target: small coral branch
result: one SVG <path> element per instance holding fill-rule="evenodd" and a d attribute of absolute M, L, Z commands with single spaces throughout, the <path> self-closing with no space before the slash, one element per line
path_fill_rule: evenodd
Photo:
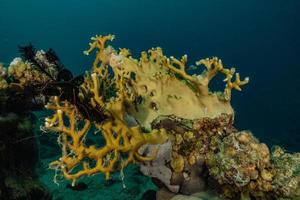
<path fill-rule="evenodd" d="M 235 79 L 232 83 L 231 78 L 231 76 L 227 76 L 225 80 L 227 82 L 226 85 L 224 92 L 225 98 L 226 100 L 230 100 L 231 96 L 231 92 L 232 88 L 237 89 L 235 90 L 241 91 L 240 85 L 241 86 L 242 86 L 248 83 L 249 82 L 249 78 L 247 77 L 242 81 L 241 82 L 239 73 L 235 73 Z"/>
<path fill-rule="evenodd" d="M 207 85 L 208 85 L 211 80 L 219 73 L 221 73 L 225 75 L 225 77 L 224 81 L 226 82 L 226 86 L 224 92 L 224 96 L 225 100 L 230 100 L 231 98 L 231 90 L 234 89 L 241 91 L 240 85 L 241 86 L 247 84 L 249 81 L 249 77 L 247 77 L 242 81 L 241 82 L 239 73 L 235 73 L 235 68 L 228 69 L 223 66 L 221 59 L 216 58 L 218 57 L 214 57 L 210 59 L 202 59 L 196 62 L 197 65 L 203 65 L 207 68 L 206 69 L 201 75 L 201 79 L 202 78 L 201 82 Z M 235 81 L 232 82 L 232 78 L 235 74 Z"/>
<path fill-rule="evenodd" d="M 113 35 L 109 35 L 103 36 L 99 35 L 101 36 L 96 35 L 95 37 L 91 37 L 92 43 L 89 43 L 90 47 L 89 49 L 83 52 L 85 55 L 89 55 L 94 49 L 97 49 L 101 52 L 98 52 L 95 60 L 93 64 L 93 69 L 99 68 L 98 67 L 98 66 L 101 61 L 103 65 L 102 65 L 103 67 L 106 63 L 102 61 L 106 58 L 103 55 L 103 51 L 105 48 L 106 43 L 107 41 L 111 41 L 116 37 Z"/>
<path fill-rule="evenodd" d="M 99 49 L 104 49 L 105 47 L 106 42 L 108 41 L 112 41 L 115 37 L 114 35 L 108 34 L 110 35 L 102 36 L 96 35 L 95 37 L 91 37 L 92 43 L 89 43 L 90 47 L 88 50 L 84 51 L 84 54 L 87 55 L 96 48 Z"/>
<path fill-rule="evenodd" d="M 183 78 L 195 84 L 196 85 L 202 85 L 196 78 L 187 74 L 185 70 L 186 66 L 185 67 L 187 60 L 187 55 L 185 55 L 179 60 L 177 59 L 172 56 L 167 60 L 168 62 L 167 66 L 169 69 L 177 74 L 181 75 Z"/>
<path fill-rule="evenodd" d="M 209 81 L 213 79 L 213 77 L 217 75 L 219 72 L 224 73 L 227 77 L 227 75 L 232 76 L 233 72 L 234 74 L 235 69 L 233 68 L 229 70 L 230 69 L 224 69 L 223 65 L 221 60 L 216 57 L 214 57 L 210 59 L 209 58 L 205 59 L 202 59 L 196 62 L 196 65 L 204 65 L 206 69 L 206 70 L 203 75 L 203 78 L 207 79 L 207 83 L 206 83 L 208 86 Z"/>

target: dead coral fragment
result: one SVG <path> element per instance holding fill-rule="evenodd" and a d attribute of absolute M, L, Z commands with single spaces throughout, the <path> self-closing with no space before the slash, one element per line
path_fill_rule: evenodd
<path fill-rule="evenodd" d="M 170 135 L 172 146 L 171 152 L 172 156 L 170 165 L 164 165 L 172 170 L 173 184 L 180 187 L 182 192 L 185 184 L 174 177 L 184 177 L 188 174 L 192 174 L 195 167 L 205 170 L 209 173 L 209 178 L 214 181 L 208 183 L 210 187 L 222 189 L 224 197 L 232 199 L 239 198 L 250 199 L 278 199 L 282 198 L 293 199 L 299 198 L 300 194 L 300 154 L 296 153 L 292 154 L 286 153 L 279 147 L 275 147 L 271 154 L 266 144 L 260 142 L 248 131 L 237 131 L 233 126 L 233 118 L 229 115 L 224 114 L 216 118 L 212 119 L 208 118 L 204 118 L 197 120 L 189 120 L 177 118 L 173 116 L 161 116 L 154 121 L 153 127 L 157 128 L 161 127 L 167 129 Z M 205 172 L 199 176 L 206 181 Z M 196 137 L 190 141 L 191 136 Z"/>
<path fill-rule="evenodd" d="M 108 60 L 107 61 L 106 58 L 110 53 L 110 51 L 103 51 L 105 50 L 105 46 L 107 41 L 111 41 L 116 37 L 113 35 L 100 36 L 96 35 L 95 37 L 91 37 L 92 43 L 89 43 L 90 47 L 89 49 L 83 52 L 85 55 L 89 55 L 94 49 L 100 50 L 99 51 L 96 56 L 96 58 L 93 64 L 93 70 L 95 70 L 99 67 L 101 67 L 97 65 L 102 62 L 101 66 L 103 67 L 104 66 L 107 64 Z M 103 62 L 105 59 L 106 61 L 107 62 Z"/>
<path fill-rule="evenodd" d="M 270 192 L 272 189 L 272 178 L 274 175 L 274 171 L 271 166 L 270 159 L 270 154 L 268 149 L 265 144 L 260 143 L 254 138 L 250 132 L 243 131 L 241 132 L 231 133 L 230 135 L 222 139 L 216 144 L 219 151 L 215 156 L 212 151 L 207 157 L 207 164 L 211 176 L 215 178 L 221 184 L 230 184 L 232 189 L 232 193 L 237 192 L 234 190 L 246 190 L 250 192 L 251 196 L 259 195 L 260 192 Z M 249 187 L 253 187 L 253 183 L 256 189 L 252 191 Z M 227 193 L 229 192 L 227 188 Z"/>

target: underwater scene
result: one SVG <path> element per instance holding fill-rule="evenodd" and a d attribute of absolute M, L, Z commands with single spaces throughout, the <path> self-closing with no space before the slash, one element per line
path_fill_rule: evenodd
<path fill-rule="evenodd" d="M 131 0 L 43 0 L 0 0 L 0 200 L 278 200 L 300 200 L 300 59 L 300 0 L 294 0 Z"/>

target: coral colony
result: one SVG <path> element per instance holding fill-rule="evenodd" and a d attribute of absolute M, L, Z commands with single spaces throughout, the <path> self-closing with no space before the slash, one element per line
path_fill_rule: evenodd
<path fill-rule="evenodd" d="M 21 89 L 34 88 L 42 93 L 46 109 L 53 111 L 52 115 L 46 118 L 43 129 L 57 134 L 62 153 L 60 158 L 50 163 L 50 167 L 60 173 L 74 185 L 80 177 L 103 173 L 108 180 L 113 172 L 122 170 L 130 163 L 139 163 L 141 172 L 148 176 L 158 179 L 172 192 L 185 194 L 200 191 L 209 188 L 216 188 L 225 198 L 260 199 L 295 198 L 300 194 L 300 153 L 287 153 L 277 145 L 271 152 L 264 143 L 260 143 L 249 131 L 239 131 L 234 126 L 234 111 L 230 103 L 232 89 L 240 91 L 241 87 L 249 82 L 249 78 L 241 79 L 239 73 L 236 73 L 234 68 L 226 68 L 220 59 L 214 57 L 196 61 L 197 68 L 203 68 L 203 73 L 190 75 L 186 71 L 187 56 L 183 55 L 180 59 L 165 56 L 161 48 L 153 48 L 146 52 L 142 52 L 140 58 L 133 58 L 128 49 L 122 48 L 117 50 L 106 43 L 114 39 L 113 35 L 91 37 L 90 48 L 83 53 L 88 55 L 95 51 L 96 57 L 91 70 L 83 76 L 74 78 L 71 72 L 64 68 L 53 51 L 35 51 L 32 46 L 21 48 L 24 59 L 16 58 L 7 69 L 0 65 L 0 87 L 2 91 L 17 87 Z M 222 92 L 209 91 L 209 83 L 218 73 L 224 76 L 225 88 Z M 105 140 L 104 144 L 89 144 L 86 139 L 93 132 L 102 136 Z"/>

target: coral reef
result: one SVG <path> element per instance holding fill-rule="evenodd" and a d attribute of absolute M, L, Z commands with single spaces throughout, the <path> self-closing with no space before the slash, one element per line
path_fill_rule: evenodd
<path fill-rule="evenodd" d="M 235 82 L 230 82 L 235 70 L 224 68 L 221 61 L 216 58 L 201 60 L 197 63 L 205 65 L 206 69 L 200 76 L 190 76 L 185 72 L 186 56 L 179 60 L 172 57 L 170 59 L 163 55 L 161 48 L 151 49 L 148 54 L 142 51 L 141 58 L 137 60 L 131 57 L 128 49 L 115 50 L 110 46 L 106 46 L 106 42 L 113 39 L 112 35 L 93 37 L 89 49 L 83 53 L 88 54 L 97 48 L 97 54 L 93 66 L 91 74 L 87 74 L 79 92 L 80 102 L 74 106 L 65 101 L 60 101 L 57 96 L 45 107 L 56 112 L 51 118 L 46 118 L 45 129 L 60 133 L 63 154 L 61 158 L 51 164 L 52 168 L 62 171 L 65 177 L 74 183 L 80 177 L 84 175 L 92 175 L 102 171 L 108 179 L 110 174 L 115 168 L 122 168 L 131 162 L 152 160 L 155 156 L 144 157 L 138 153 L 139 148 L 146 144 L 156 144 L 163 143 L 168 139 L 164 129 L 151 129 L 150 124 L 157 116 L 169 114 L 193 119 L 205 116 L 215 117 L 223 113 L 233 114 L 233 110 L 229 103 L 231 88 L 237 89 L 248 82 L 248 78 L 241 82 L 237 73 Z M 105 139 L 106 143 L 103 147 L 88 146 L 84 145 L 84 139 L 91 125 L 95 126 L 101 133 Z M 227 83 L 224 94 L 210 93 L 208 89 L 208 82 L 219 72 L 225 74 Z M 97 118 L 85 115 L 83 110 L 90 107 L 97 111 Z M 136 121 L 136 125 L 129 127 L 127 116 L 133 117 Z M 88 158 L 96 162 L 95 166 L 90 166 L 91 161 L 85 161 L 84 158 Z M 82 166 L 77 172 L 71 173 L 78 164 Z M 119 157 L 121 152 L 127 153 L 126 158 Z M 84 128 L 81 130 L 77 130 L 79 126 Z M 69 120 L 66 125 L 64 119 Z M 113 71 L 111 75 L 108 70 Z M 182 107 L 183 103 L 187 107 Z"/>
<path fill-rule="evenodd" d="M 131 162 L 151 160 L 155 158 L 155 151 L 153 156 L 145 157 L 138 153 L 138 149 L 145 144 L 155 144 L 164 143 L 168 139 L 164 130 L 154 130 L 150 133 L 144 134 L 140 127 L 128 127 L 125 122 L 123 115 L 122 117 L 123 98 L 112 101 L 110 107 L 106 108 L 106 112 L 109 112 L 109 120 L 106 120 L 100 123 L 94 121 L 92 122 L 95 127 L 100 130 L 106 142 L 105 146 L 98 148 L 94 145 L 87 146 L 84 139 L 91 126 L 91 121 L 82 118 L 76 107 L 70 104 L 66 101 L 60 102 L 58 97 L 54 97 L 53 101 L 46 105 L 47 109 L 55 110 L 55 113 L 52 118 L 46 118 L 45 127 L 48 130 L 60 133 L 59 142 L 62 146 L 62 157 L 57 161 L 52 162 L 50 165 L 51 168 L 62 171 L 65 178 L 70 179 L 74 186 L 77 179 L 85 175 L 92 175 L 101 172 L 105 174 L 108 180 L 110 177 L 110 173 L 118 168 L 122 170 L 125 167 Z M 94 94 L 91 100 L 95 105 L 93 106 L 101 106 L 103 102 L 98 93 L 99 86 L 96 74 L 92 74 Z M 80 165 L 81 169 L 75 172 L 74 168 L 79 166 Z M 66 125 L 63 120 L 70 120 Z M 120 155 L 126 153 L 126 158 Z M 83 127 L 79 131 L 78 127 Z"/>
<path fill-rule="evenodd" d="M 171 61 L 164 56 L 159 48 L 150 50 L 150 56 L 143 53 L 139 62 L 131 58 L 128 50 L 122 49 L 118 52 L 111 47 L 105 47 L 105 42 L 113 38 L 112 36 L 91 38 L 96 41 L 91 44 L 91 48 L 85 53 L 87 54 L 95 48 L 99 48 L 91 75 L 87 74 L 79 92 L 80 104 L 73 105 L 66 101 L 60 101 L 56 96 L 46 107 L 55 111 L 54 117 L 46 119 L 45 128 L 60 133 L 59 139 L 63 152 L 62 157 L 57 161 L 52 162 L 50 166 L 56 170 L 62 171 L 63 175 L 74 184 L 77 179 L 85 175 L 92 175 L 102 171 L 108 179 L 111 172 L 117 169 L 121 169 L 131 162 L 152 160 L 155 156 L 144 157 L 137 152 L 145 144 L 156 144 L 166 142 L 166 134 L 163 129 L 158 131 L 153 128 L 149 134 L 142 130 L 149 130 L 149 123 L 159 115 L 174 113 L 180 115 L 184 111 L 180 105 L 187 102 L 190 107 L 183 115 L 187 115 L 200 106 L 202 115 L 214 116 L 214 110 L 206 108 L 212 101 L 218 113 L 228 112 L 233 113 L 228 101 L 230 97 L 228 92 L 221 95 L 208 92 L 208 81 L 219 71 L 223 71 L 229 81 L 234 71 L 224 69 L 220 60 L 216 59 L 202 61 L 210 72 L 205 72 L 201 81 L 186 74 L 183 67 L 187 57 L 182 58 L 181 63 L 173 57 Z M 86 146 L 84 140 L 92 124 L 100 130 L 107 144 L 97 149 L 94 145 Z M 97 111 L 97 118 L 82 113 L 83 109 L 90 107 Z M 248 81 L 240 82 L 238 78 L 236 83 L 228 82 L 225 91 L 231 90 L 231 85 L 242 85 Z M 130 127 L 127 116 L 132 116 L 136 120 L 135 126 Z M 171 90 L 175 84 L 183 92 L 182 96 L 176 95 L 178 91 Z M 154 83 L 152 91 L 148 92 L 147 81 Z M 113 78 L 109 78 L 109 66 L 114 74 Z M 148 120 L 139 117 L 144 111 L 144 116 L 150 116 Z M 126 152 L 125 161 L 119 154 Z M 178 63 L 181 67 L 179 71 L 175 67 Z M 174 104 L 165 109 L 169 103 Z M 188 99 L 180 100 L 187 95 Z M 176 164 L 176 158 L 171 161 Z M 175 104 L 171 99 L 176 98 Z M 170 91 L 167 95 L 163 91 Z M 178 109 L 173 112 L 172 108 Z M 84 104 L 83 108 L 79 106 Z M 181 156 L 181 165 L 183 159 Z"/>
<path fill-rule="evenodd" d="M 134 99 L 134 105 L 129 101 L 127 110 L 128 114 L 132 116 L 145 128 L 150 129 L 150 123 L 156 118 L 161 115 L 175 115 L 182 118 L 191 119 L 206 117 L 215 117 L 223 113 L 232 114 L 233 110 L 230 104 L 231 92 L 232 88 L 240 90 L 240 86 L 248 83 L 249 78 L 245 78 L 245 80 L 241 81 L 237 72 L 235 75 L 235 68 L 230 69 L 224 68 L 221 60 L 215 57 L 210 59 L 202 59 L 195 64 L 205 66 L 205 70 L 199 75 L 188 75 L 185 70 L 188 56 L 184 55 L 180 60 L 173 57 L 168 58 L 164 55 L 161 48 L 153 48 L 146 52 L 142 52 L 139 60 L 132 58 L 128 49 L 122 49 L 118 52 L 110 46 L 105 47 L 105 42 L 114 38 L 112 35 L 107 36 L 97 36 L 92 38 L 93 42 L 90 45 L 90 49 L 84 52 L 88 55 L 95 47 L 98 51 L 92 70 L 100 71 L 101 77 L 106 79 L 108 68 L 113 70 L 117 83 L 116 88 L 122 87 L 126 94 L 127 100 Z M 224 93 L 215 92 L 215 93 L 209 91 L 208 84 L 217 73 L 225 74 L 226 85 Z M 237 77 L 234 82 L 231 81 L 233 76 Z"/>
<path fill-rule="evenodd" d="M 105 179 L 110 179 L 113 172 L 121 171 L 131 163 L 138 163 L 142 173 L 153 178 L 154 182 L 164 191 L 168 190 L 177 193 L 204 198 L 217 198 L 220 193 L 223 198 L 262 199 L 298 198 L 300 194 L 300 153 L 287 153 L 278 146 L 271 150 L 252 135 L 251 131 L 239 131 L 234 126 L 234 110 L 230 104 L 232 89 L 240 91 L 242 86 L 250 82 L 248 77 L 242 80 L 234 68 L 226 68 L 220 59 L 216 57 L 198 60 L 194 67 L 199 68 L 202 73 L 190 75 L 187 71 L 187 55 L 178 58 L 164 56 L 162 49 L 158 47 L 142 53 L 139 59 L 132 57 L 129 50 L 124 48 L 117 50 L 106 43 L 114 39 L 114 35 L 92 37 L 89 49 L 83 52 L 88 55 L 96 51 L 96 57 L 92 69 L 83 76 L 73 77 L 72 73 L 63 66 L 53 50 L 43 51 L 35 51 L 32 45 L 20 48 L 24 61 L 17 57 L 7 69 L 0 67 L 0 95 L 2 102 L 10 102 L 11 94 L 17 91 L 27 98 L 33 100 L 39 92 L 45 98 L 40 104 L 52 111 L 52 115 L 46 118 L 42 130 L 56 133 L 62 152 L 61 158 L 50 163 L 50 168 L 55 170 L 54 182 L 58 182 L 62 176 L 71 181 L 73 188 L 78 179 L 100 173 L 105 175 Z M 209 90 L 209 83 L 218 73 L 224 76 L 225 87 L 223 92 Z M 87 141 L 92 133 L 102 136 L 105 141 Z M 202 192 L 206 190 L 212 191 L 207 197 Z M 7 180 L 7 186 L 14 185 L 13 181 Z M 187 197 L 177 195 L 173 199 L 181 199 Z M 2 111 L 7 106 L 1 106 Z M 153 190 L 148 195 L 153 196 Z"/>
<path fill-rule="evenodd" d="M 187 55 L 183 56 L 179 59 L 165 56 L 161 48 L 153 48 L 146 52 L 142 52 L 139 59 L 132 58 L 129 50 L 124 48 L 117 50 L 105 43 L 114 39 L 113 35 L 92 37 L 89 50 L 83 52 L 87 55 L 96 50 L 96 57 L 92 69 L 83 76 L 73 77 L 72 73 L 64 67 L 53 50 L 43 51 L 36 51 L 32 45 L 20 47 L 23 58 L 15 58 L 7 68 L 0 64 L 0 125 L 3 129 L 0 145 L 1 198 L 9 197 L 13 199 L 29 198 L 50 198 L 40 183 L 33 179 L 33 168 L 37 158 L 36 142 L 32 139 L 23 142 L 23 138 L 32 138 L 33 120 L 29 117 L 31 110 L 40 109 L 46 104 L 46 109 L 53 111 L 51 116 L 46 118 L 43 131 L 56 132 L 62 152 L 61 158 L 50 163 L 50 168 L 55 170 L 54 182 L 57 183 L 62 176 L 72 182 L 73 190 L 77 180 L 85 176 L 90 176 L 100 173 L 104 174 L 106 179 L 110 179 L 113 172 L 118 171 L 124 176 L 123 169 L 131 163 L 138 163 L 142 173 L 152 178 L 161 189 L 156 195 L 158 199 L 219 199 L 219 193 L 223 198 L 236 199 L 297 199 L 300 195 L 300 153 L 287 153 L 277 145 L 271 150 L 252 135 L 251 131 L 239 131 L 234 126 L 234 111 L 230 103 L 232 89 L 240 91 L 242 86 L 249 82 L 249 77 L 242 80 L 234 68 L 226 68 L 220 59 L 215 57 L 196 61 L 196 68 L 204 67 L 203 73 L 190 75 L 186 71 L 187 67 Z M 225 88 L 223 92 L 210 91 L 209 83 L 218 73 L 224 76 Z M 32 150 L 30 158 L 23 160 L 19 158 L 24 148 Z M 93 133 L 97 135 L 101 135 L 105 142 L 88 140 Z M 155 193 L 152 189 L 145 196 L 153 197 Z M 176 193 L 185 195 L 168 194 L 167 190 Z M 19 169 L 13 173 L 9 169 Z M 21 141 L 23 145 L 14 146 Z"/>
<path fill-rule="evenodd" d="M 163 183 L 169 181 L 169 185 L 165 184 L 171 191 L 177 185 L 180 193 L 190 195 L 208 189 L 215 188 L 219 188 L 218 192 L 222 194 L 226 198 L 234 199 L 238 198 L 243 199 L 278 199 L 282 198 L 295 199 L 299 198 L 300 193 L 300 177 L 299 168 L 300 166 L 299 153 L 290 154 L 285 152 L 278 146 L 271 151 L 264 143 L 260 143 L 252 134 L 250 131 L 239 131 L 234 128 L 233 123 L 233 116 L 224 114 L 214 119 L 209 118 L 205 118 L 189 121 L 172 116 L 164 116 L 155 120 L 152 125 L 156 128 L 165 128 L 170 135 L 170 139 L 172 144 L 172 148 L 168 148 L 169 152 L 165 152 L 172 155 L 172 162 L 157 163 L 156 168 L 165 167 L 172 171 L 171 176 L 160 178 Z M 156 177 L 148 173 L 144 168 L 151 165 L 145 164 L 141 166 L 142 170 L 146 175 Z M 194 187 L 198 184 L 198 188 Z"/>

